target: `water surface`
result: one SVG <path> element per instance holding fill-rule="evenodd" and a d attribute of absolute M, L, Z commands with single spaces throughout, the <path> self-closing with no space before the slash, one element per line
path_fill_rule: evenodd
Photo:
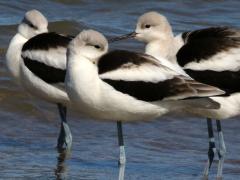
<path fill-rule="evenodd" d="M 4 54 L 11 37 L 15 34 L 17 26 L 26 11 L 35 8 L 41 11 L 50 20 L 50 30 L 74 35 L 83 29 L 90 28 L 96 29 L 108 36 L 113 36 L 128 33 L 133 30 L 138 16 L 147 11 L 155 10 L 167 16 L 173 27 L 175 33 L 194 29 L 220 25 L 240 27 L 240 2 L 236 0 L 209 0 L 179 1 L 175 0 L 157 1 L 148 1 L 140 0 L 136 1 L 84 0 L 43 0 L 37 1 L 23 0 L 19 1 L 9 0 L 0 2 L 0 115 L 0 179 L 61 179 L 60 177 L 68 179 L 107 180 L 113 180 L 118 178 L 118 153 L 116 124 L 85 119 L 73 112 L 69 113 L 69 123 L 72 129 L 74 145 L 71 157 L 64 162 L 61 162 L 62 156 L 59 157 L 55 148 L 59 127 L 59 119 L 55 105 L 50 104 L 29 96 L 19 87 L 12 82 L 6 71 Z M 208 144 L 206 123 L 203 119 L 169 116 L 150 122 L 144 122 L 124 124 L 124 133 L 127 157 L 127 163 L 125 173 L 125 180 L 156 180 L 160 179 L 185 180 L 200 179 L 207 157 Z M 224 169 L 225 180 L 240 179 L 240 139 L 239 135 L 240 124 L 237 117 L 231 120 L 223 122 L 224 134 L 228 152 Z M 113 47 L 143 51 L 143 45 L 134 41 L 116 43 Z M 216 162 L 212 169 L 210 179 L 214 179 L 216 172 Z"/>

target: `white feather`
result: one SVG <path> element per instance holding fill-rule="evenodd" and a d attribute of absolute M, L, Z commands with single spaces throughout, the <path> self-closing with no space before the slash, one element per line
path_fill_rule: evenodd
<path fill-rule="evenodd" d="M 157 82 L 164 81 L 170 79 L 171 79 L 176 75 L 180 75 L 176 73 L 175 73 L 169 69 L 162 66 L 158 66 L 150 64 L 143 64 L 145 65 L 138 66 L 134 66 L 130 68 L 119 68 L 116 70 L 108 72 L 105 73 L 100 75 L 100 78 L 105 79 L 119 80 L 132 81 L 136 81 L 153 82 Z"/>
<path fill-rule="evenodd" d="M 191 62 L 185 65 L 183 69 L 201 70 L 199 71 L 207 70 L 211 70 L 220 72 L 223 71 L 236 71 L 240 70 L 240 48 L 239 47 L 235 48 L 232 48 L 226 51 L 219 52 L 212 56 L 206 59 L 201 59 L 200 62 Z M 153 56 L 161 61 L 161 63 L 177 71 L 177 72 L 181 72 L 180 67 L 177 63 L 176 59 L 176 55 L 178 51 L 184 44 L 184 42 L 182 38 L 182 34 L 177 35 L 173 40 L 171 36 L 168 36 L 169 32 L 166 32 L 164 37 L 169 39 L 167 41 L 163 42 L 158 39 L 151 39 L 147 44 L 145 49 L 148 54 Z M 221 108 L 217 110 L 207 109 L 198 109 L 189 107 L 185 109 L 186 112 L 193 115 L 197 115 L 203 117 L 210 117 L 216 119 L 224 119 L 228 118 L 233 117 L 240 114 L 240 93 L 235 93 L 227 97 L 213 97 L 212 99 L 217 102 L 221 104 Z M 165 49 L 169 49 L 167 48 L 172 47 L 173 51 L 167 51 L 160 53 Z M 164 58 L 168 58 L 169 63 L 164 62 Z M 166 46 L 160 52 L 161 46 Z M 157 33 L 162 33 L 161 31 Z M 182 113 L 182 111 L 179 112 Z"/>
<path fill-rule="evenodd" d="M 236 71 L 240 70 L 240 48 L 233 48 L 227 51 L 220 52 L 213 56 L 207 59 L 201 59 L 201 61 L 199 62 L 191 62 L 185 65 L 184 68 L 184 69 L 201 70 L 212 70 L 217 71 L 219 72 L 228 70 L 231 71 Z"/>
<path fill-rule="evenodd" d="M 6 55 L 6 64 L 9 71 L 11 75 L 15 80 L 18 83 L 20 83 L 20 61 L 22 61 L 21 54 L 21 50 L 23 46 L 23 44 L 28 40 L 21 35 L 22 34 L 17 33 L 12 39 L 9 45 Z"/>
<path fill-rule="evenodd" d="M 128 95 L 115 90 L 112 86 L 100 80 L 98 75 L 97 68 L 87 59 L 85 57 L 79 56 L 74 57 L 70 56 L 68 61 L 67 70 L 66 81 L 65 81 L 67 89 L 68 94 L 73 104 L 78 107 L 80 112 L 89 116 L 93 118 L 100 119 L 115 121 L 119 120 L 126 121 L 131 121 L 146 120 L 151 119 L 167 112 L 168 112 L 166 108 L 157 106 L 157 105 L 142 101 L 137 100 L 134 98 Z"/>
<path fill-rule="evenodd" d="M 49 102 L 65 104 L 65 105 L 69 104 L 69 99 L 65 90 L 62 86 L 59 86 L 59 84 L 56 84 L 56 86 L 53 84 L 49 84 L 44 81 L 31 72 L 25 65 L 23 61 L 22 60 L 20 68 L 21 78 L 21 82 L 25 89 L 29 92 L 35 96 L 45 100 Z"/>
<path fill-rule="evenodd" d="M 66 69 L 66 48 L 60 47 L 56 48 L 51 48 L 48 50 L 29 50 L 22 52 L 22 57 L 26 58 L 26 57 L 33 60 L 43 63 L 46 65 L 56 68 L 64 70 Z"/>

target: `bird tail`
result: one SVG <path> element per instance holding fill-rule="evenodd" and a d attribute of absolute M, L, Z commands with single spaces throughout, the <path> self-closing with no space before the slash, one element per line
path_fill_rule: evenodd
<path fill-rule="evenodd" d="M 216 87 L 209 85 L 198 82 L 192 79 L 188 80 L 187 81 L 191 87 L 195 89 L 197 92 L 196 98 L 197 97 L 207 97 L 223 95 L 225 94 L 225 91 L 222 90 Z"/>
<path fill-rule="evenodd" d="M 207 97 L 204 98 L 190 99 L 181 100 L 179 101 L 180 105 L 186 108 L 193 108 L 200 109 L 198 108 L 205 109 L 218 109 L 220 108 L 220 104 L 212 99 Z"/>
<path fill-rule="evenodd" d="M 161 105 L 169 109 L 173 112 L 176 111 L 178 112 L 182 110 L 185 112 L 189 112 L 186 110 L 194 111 L 195 108 L 196 110 L 196 111 L 200 109 L 218 109 L 220 108 L 220 104 L 212 99 L 208 97 L 201 97 L 203 98 L 198 98 L 186 99 L 175 101 L 166 101 Z"/>

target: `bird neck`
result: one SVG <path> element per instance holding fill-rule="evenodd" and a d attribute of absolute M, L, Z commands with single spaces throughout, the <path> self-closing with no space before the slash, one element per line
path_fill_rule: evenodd
<path fill-rule="evenodd" d="M 182 34 L 179 34 L 175 36 L 174 39 L 174 56 L 176 56 L 178 51 L 179 51 L 182 46 L 184 46 L 184 41 L 182 37 Z"/>
<path fill-rule="evenodd" d="M 176 63 L 176 58 L 177 48 L 175 44 L 175 39 L 172 33 L 169 33 L 164 35 L 164 38 L 157 39 L 152 41 L 148 43 L 147 44 L 145 48 L 145 53 L 153 56 L 156 58 L 165 58 L 173 63 Z"/>
<path fill-rule="evenodd" d="M 24 44 L 25 43 L 29 40 L 24 37 L 19 33 L 17 33 L 11 40 L 9 46 L 7 50 L 6 57 L 6 64 L 9 71 L 12 77 L 19 83 L 20 79 L 20 70 L 21 56 L 21 51 Z"/>
<path fill-rule="evenodd" d="M 70 99 L 74 101 L 82 106 L 88 106 L 90 107 L 94 105 L 99 97 L 99 86 L 100 80 L 98 74 L 98 67 L 85 57 L 80 55 L 70 55 L 68 59 L 67 65 L 66 84 L 66 85 Z"/>
<path fill-rule="evenodd" d="M 160 61 L 161 63 L 162 64 L 183 75 L 187 75 L 177 62 L 176 56 L 177 52 L 183 44 L 181 41 L 182 40 L 178 37 L 174 37 L 173 35 L 169 35 L 168 38 L 156 40 L 151 42 L 147 44 L 145 51 L 145 53 L 150 55 L 154 57 Z"/>

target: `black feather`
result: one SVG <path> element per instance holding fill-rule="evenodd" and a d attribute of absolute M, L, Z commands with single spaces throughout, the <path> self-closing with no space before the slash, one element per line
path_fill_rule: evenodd
<path fill-rule="evenodd" d="M 125 94 L 127 94 L 139 100 L 151 102 L 154 101 L 158 101 L 163 99 L 166 98 L 178 95 L 182 93 L 188 93 L 186 92 L 192 93 L 193 91 L 182 79 L 175 77 L 176 78 L 166 80 L 162 82 L 152 83 L 154 82 L 134 81 L 115 80 L 107 79 L 103 79 L 103 81 L 107 83 L 117 90 Z"/>
<path fill-rule="evenodd" d="M 25 65 L 31 72 L 44 81 L 48 83 L 63 83 L 65 79 L 66 71 L 67 70 L 64 70 L 52 67 L 40 62 L 36 61 L 37 60 L 32 60 L 28 58 L 24 58 L 24 63 Z"/>
<path fill-rule="evenodd" d="M 140 53 L 132 52 L 124 50 L 114 50 L 101 57 L 98 63 L 99 74 L 103 74 L 103 73 L 115 70 L 127 64 L 130 66 L 125 66 L 130 68 L 132 66 L 130 65 L 137 66 L 138 66 L 145 63 L 153 63 L 154 65 L 154 62 L 152 62 L 145 58 L 144 56 L 148 56 Z"/>
<path fill-rule="evenodd" d="M 63 47 L 67 47 L 69 43 L 72 39 L 74 37 L 69 36 L 65 36 L 57 34 L 53 32 L 48 32 L 50 33 L 43 33 L 36 36 L 27 41 L 24 45 L 22 49 L 22 51 L 31 50 L 47 50 L 51 48 Z"/>
<path fill-rule="evenodd" d="M 211 70 L 205 70 L 201 71 L 197 70 L 185 69 L 186 73 L 192 77 L 194 79 L 202 83 L 217 87 L 225 91 L 227 95 L 228 94 L 234 93 L 236 92 L 240 92 L 240 71 L 232 72 L 234 71 L 223 71 L 219 72 Z"/>
<path fill-rule="evenodd" d="M 240 45 L 240 38 L 239 33 L 237 34 L 237 30 L 236 29 L 232 29 L 225 27 L 213 27 L 211 28 L 203 29 L 190 32 L 182 33 L 182 37 L 185 43 L 183 47 L 178 51 L 177 56 L 177 60 L 178 64 L 182 67 L 191 62 L 194 61 L 198 62 L 202 60 L 205 60 L 215 55 L 220 52 L 224 51 L 228 51 L 229 49 L 239 47 Z"/>

